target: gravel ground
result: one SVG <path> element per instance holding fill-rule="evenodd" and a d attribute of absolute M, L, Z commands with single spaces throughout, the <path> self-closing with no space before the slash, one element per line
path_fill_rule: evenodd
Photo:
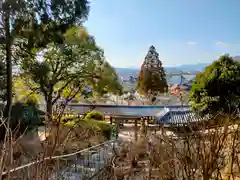
<path fill-rule="evenodd" d="M 130 124 L 124 124 L 124 126 L 125 127 L 121 128 L 119 135 L 120 140 L 122 140 L 128 142 L 134 141 L 134 125 Z M 167 136 L 171 136 L 174 135 L 173 132 L 169 131 L 167 131 L 165 132 Z M 157 130 L 156 132 L 156 136 L 157 135 L 161 135 L 161 131 Z M 152 132 L 154 135 L 155 133 L 154 131 L 153 131 Z M 137 127 L 140 129 L 140 126 Z"/>

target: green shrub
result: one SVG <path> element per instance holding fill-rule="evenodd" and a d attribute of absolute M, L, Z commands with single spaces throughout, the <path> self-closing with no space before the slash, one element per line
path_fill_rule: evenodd
<path fill-rule="evenodd" d="M 110 140 L 111 136 L 112 125 L 104 121 L 100 121 L 92 119 L 88 119 L 70 118 L 65 118 L 61 120 L 61 123 L 65 126 L 69 127 L 74 128 L 74 126 L 78 126 L 78 125 L 82 127 L 87 129 L 91 129 L 91 130 L 100 132 L 103 136 L 109 140 Z"/>
<path fill-rule="evenodd" d="M 111 133 L 112 125 L 104 121 L 100 121 L 92 119 L 86 119 L 81 121 L 81 125 L 87 127 L 85 128 L 90 128 L 97 131 L 101 132 L 101 134 L 109 140 L 111 137 Z"/>
<path fill-rule="evenodd" d="M 73 127 L 78 125 L 81 120 L 80 118 L 74 117 L 63 117 L 65 116 L 61 117 L 60 122 L 62 125 L 73 128 Z M 60 120 L 56 118 L 54 120 L 58 121 Z"/>
<path fill-rule="evenodd" d="M 106 137 L 109 141 L 111 138 L 111 134 L 112 126 L 109 124 L 105 122 L 99 122 L 98 120 L 98 125 L 104 137 Z"/>
<path fill-rule="evenodd" d="M 88 119 L 99 120 L 104 120 L 104 117 L 102 113 L 97 111 L 90 111 L 92 112 L 88 112 L 85 118 L 85 119 L 90 120 Z"/>
<path fill-rule="evenodd" d="M 16 130 L 16 128 L 17 128 L 19 135 L 25 132 L 26 128 L 28 130 L 30 130 L 37 127 L 38 125 L 42 123 L 40 118 L 39 115 L 39 111 L 34 104 L 25 104 L 20 102 L 16 102 L 16 103 L 12 105 L 11 114 L 11 120 L 9 125 L 11 130 Z M 0 140 L 3 140 L 6 130 L 4 126 L 0 126 Z M 7 117 L 7 112 L 5 108 L 4 111 L 4 117 Z"/>
<path fill-rule="evenodd" d="M 39 103 L 38 101 L 38 97 L 37 99 L 36 95 L 30 95 L 24 100 L 24 104 L 31 106 L 37 107 Z"/>

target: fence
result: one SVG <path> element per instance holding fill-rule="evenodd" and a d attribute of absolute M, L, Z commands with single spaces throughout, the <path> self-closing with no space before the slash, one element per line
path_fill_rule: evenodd
<path fill-rule="evenodd" d="M 55 180 L 64 179 L 62 180 L 68 179 L 85 180 L 94 178 L 95 179 L 100 179 L 95 175 L 100 173 L 104 169 L 114 155 L 115 150 L 119 145 L 119 140 L 112 140 L 80 151 L 74 153 L 44 158 L 43 160 L 38 160 L 13 169 L 8 172 L 4 172 L 3 175 L 5 176 L 10 173 L 12 179 L 30 180 L 37 179 L 47 179 Z"/>

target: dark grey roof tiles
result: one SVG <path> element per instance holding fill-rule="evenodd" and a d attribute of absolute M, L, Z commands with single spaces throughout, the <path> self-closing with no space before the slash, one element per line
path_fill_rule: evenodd
<path fill-rule="evenodd" d="M 148 116 L 155 116 L 160 112 L 164 110 L 164 106 L 137 106 L 115 105 L 85 105 L 69 104 L 68 107 L 69 107 L 75 111 L 76 113 L 83 114 L 87 113 L 90 109 L 92 107 L 96 111 L 102 112 L 103 114 L 107 115 L 126 116 L 135 116 L 139 117 Z M 167 108 L 172 109 L 178 109 L 182 107 L 180 106 L 170 106 Z M 188 108 L 188 106 L 184 106 L 184 108 Z"/>
<path fill-rule="evenodd" d="M 144 107 L 146 108 L 141 108 L 123 107 L 101 107 L 97 106 L 92 110 L 101 112 L 106 115 L 116 115 L 121 116 L 119 115 L 130 116 L 136 116 L 140 117 L 145 116 L 154 116 L 163 109 L 159 108 L 150 108 Z M 82 114 L 83 114 L 90 110 L 90 108 L 81 106 L 72 106 L 71 108 L 76 112 Z"/>
<path fill-rule="evenodd" d="M 162 114 L 160 116 L 166 114 L 166 112 L 170 110 L 189 110 L 189 106 L 182 106 L 178 105 L 165 107 L 166 106 L 137 106 L 117 105 L 101 105 L 81 104 L 68 104 L 67 106 L 68 108 L 73 110 L 74 111 L 78 114 L 84 114 L 88 112 L 92 109 L 92 110 L 101 112 L 106 115 L 121 116 L 143 117 L 144 116 L 159 116 L 158 114 Z M 39 109 L 45 110 L 45 105 L 41 105 L 41 108 Z"/>
<path fill-rule="evenodd" d="M 196 113 L 189 110 L 173 110 L 168 112 L 164 115 L 160 117 L 157 117 L 157 121 L 158 123 L 169 124 L 184 124 L 193 122 L 197 122 L 202 121 L 207 119 L 207 117 L 205 118 L 203 118 L 196 114 Z"/>

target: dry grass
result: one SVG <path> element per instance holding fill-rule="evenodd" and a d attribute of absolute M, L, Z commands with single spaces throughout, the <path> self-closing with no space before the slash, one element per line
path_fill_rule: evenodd
<path fill-rule="evenodd" d="M 197 179 L 208 180 L 212 179 L 217 180 L 236 180 L 240 179 L 240 125 L 230 125 L 227 121 L 223 127 L 216 127 L 209 129 L 203 128 L 199 131 L 193 131 L 179 134 L 177 133 L 159 133 L 155 134 L 151 132 L 146 133 L 141 135 L 137 142 L 125 144 L 119 156 L 116 160 L 114 166 L 114 180 L 135 179 L 141 180 L 145 179 L 152 180 L 158 179 L 159 180 L 174 180 L 180 179 L 193 180 Z"/>

